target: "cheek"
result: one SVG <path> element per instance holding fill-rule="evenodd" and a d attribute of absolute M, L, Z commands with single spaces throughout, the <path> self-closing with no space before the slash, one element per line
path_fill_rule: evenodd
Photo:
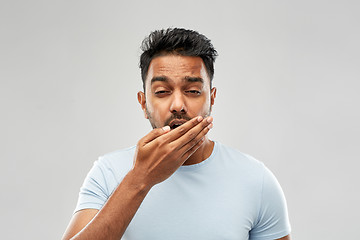
<path fill-rule="evenodd" d="M 190 106 L 189 104 L 189 109 L 190 111 L 194 111 L 194 113 L 198 115 L 206 112 L 207 113 L 209 109 L 210 105 L 210 98 L 206 97 L 202 98 L 199 98 L 195 100 L 191 101 Z"/>
<path fill-rule="evenodd" d="M 152 110 L 152 112 L 158 113 L 158 114 L 162 112 L 163 112 L 166 107 L 166 105 L 164 101 L 160 101 L 156 99 L 154 99 L 149 103 L 148 107 Z"/>
<path fill-rule="evenodd" d="M 152 101 L 151 103 L 147 104 L 148 113 L 150 114 L 152 119 L 158 122 L 161 121 L 162 117 L 163 119 L 164 117 L 168 111 L 168 110 L 165 105 L 165 104 L 158 101 Z"/>

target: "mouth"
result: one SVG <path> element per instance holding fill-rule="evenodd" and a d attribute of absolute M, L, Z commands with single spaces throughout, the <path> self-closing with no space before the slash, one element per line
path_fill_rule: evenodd
<path fill-rule="evenodd" d="M 171 129 L 172 130 L 180 126 L 186 122 L 186 120 L 178 119 L 171 121 L 169 125 Z"/>

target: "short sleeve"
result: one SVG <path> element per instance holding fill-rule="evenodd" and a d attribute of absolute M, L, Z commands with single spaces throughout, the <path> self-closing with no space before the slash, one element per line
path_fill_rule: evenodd
<path fill-rule="evenodd" d="M 274 175 L 265 167 L 264 169 L 262 189 L 261 196 L 260 208 L 257 220 L 253 228 L 250 232 L 250 240 L 271 240 L 281 238 L 291 233 L 291 227 L 289 221 L 287 208 L 286 201 L 285 197 L 280 185 Z"/>
<path fill-rule="evenodd" d="M 100 210 L 107 200 L 110 194 L 107 188 L 107 184 L 104 171 L 104 167 L 99 160 L 95 161 L 93 166 L 87 175 L 80 190 L 77 205 L 74 212 L 84 209 L 96 209 Z"/>

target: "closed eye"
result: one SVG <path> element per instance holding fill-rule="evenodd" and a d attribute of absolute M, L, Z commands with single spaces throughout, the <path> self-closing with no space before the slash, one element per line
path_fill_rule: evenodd
<path fill-rule="evenodd" d="M 170 93 L 170 91 L 161 90 L 159 91 L 155 91 L 154 94 L 158 96 L 165 95 Z"/>
<path fill-rule="evenodd" d="M 186 93 L 194 95 L 200 95 L 201 93 L 201 91 L 195 90 L 190 90 L 186 91 Z"/>

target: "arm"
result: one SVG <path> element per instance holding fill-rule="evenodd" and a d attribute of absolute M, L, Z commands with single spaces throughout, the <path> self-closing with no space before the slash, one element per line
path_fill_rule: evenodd
<path fill-rule="evenodd" d="M 120 238 L 130 222 L 150 188 L 136 186 L 135 181 L 137 181 L 132 171 L 123 179 L 123 180 L 114 192 L 102 209 L 99 211 L 92 209 L 81 210 L 74 215 L 63 239 L 118 239 Z"/>
<path fill-rule="evenodd" d="M 100 210 L 94 209 L 85 209 L 77 212 L 73 215 L 71 220 L 64 234 L 62 239 L 69 239 L 73 236 L 75 235 L 83 229 L 95 216 L 99 211 Z"/>
<path fill-rule="evenodd" d="M 154 185 L 163 181 L 172 175 L 202 144 L 205 136 L 209 130 L 210 122 L 200 117 L 191 120 L 170 132 L 168 126 L 161 129 L 155 129 L 138 142 L 133 169 L 127 174 L 103 207 L 100 211 L 89 209 L 83 210 L 75 213 L 63 237 L 63 240 L 72 239 L 120 239 L 147 194 Z"/>

